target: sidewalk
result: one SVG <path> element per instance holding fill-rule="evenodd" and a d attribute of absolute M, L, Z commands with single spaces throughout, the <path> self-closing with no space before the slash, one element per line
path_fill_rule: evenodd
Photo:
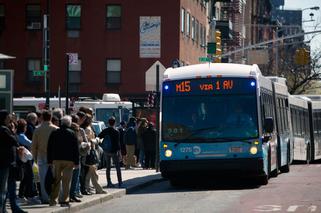
<path fill-rule="evenodd" d="M 49 213 L 76 212 L 82 209 L 84 209 L 118 197 L 122 197 L 127 193 L 138 189 L 147 185 L 162 180 L 161 175 L 154 170 L 144 170 L 140 168 L 136 168 L 133 170 L 125 170 L 122 167 L 123 188 L 106 188 L 107 182 L 106 180 L 105 169 L 100 170 L 98 171 L 99 177 L 99 182 L 104 189 L 108 194 L 102 194 L 85 196 L 81 198 L 82 202 L 78 203 L 69 203 L 72 205 L 69 207 L 61 207 L 58 205 L 53 207 L 49 207 L 49 205 L 29 205 L 25 203 L 20 204 L 23 210 L 27 211 L 31 213 Z M 118 187 L 117 177 L 115 169 L 112 169 L 111 173 L 112 181 Z M 10 208 L 6 208 L 10 211 Z"/>

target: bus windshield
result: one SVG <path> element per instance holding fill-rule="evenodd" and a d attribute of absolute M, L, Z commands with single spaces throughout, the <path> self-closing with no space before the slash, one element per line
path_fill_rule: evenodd
<path fill-rule="evenodd" d="M 247 94 L 236 94 L 208 96 L 209 95 L 171 96 L 163 96 L 162 117 L 162 140 L 187 142 L 191 141 L 196 142 L 230 141 L 250 139 L 258 137 L 258 125 L 256 97 L 255 93 Z"/>

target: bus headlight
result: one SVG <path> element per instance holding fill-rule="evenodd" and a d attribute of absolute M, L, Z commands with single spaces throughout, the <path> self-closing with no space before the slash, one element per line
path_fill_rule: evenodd
<path fill-rule="evenodd" d="M 172 156 L 172 150 L 167 149 L 165 152 L 165 156 L 169 158 L 170 157 Z"/>
<path fill-rule="evenodd" d="M 258 150 L 256 146 L 252 146 L 250 149 L 250 153 L 254 155 L 257 154 Z"/>

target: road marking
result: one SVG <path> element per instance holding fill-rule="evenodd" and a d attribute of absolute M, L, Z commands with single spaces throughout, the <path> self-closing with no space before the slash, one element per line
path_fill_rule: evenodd
<path fill-rule="evenodd" d="M 282 207 L 283 206 L 277 205 L 260 205 L 262 206 L 258 206 L 254 209 L 253 209 L 254 211 L 263 212 L 274 212 L 281 211 Z"/>
<path fill-rule="evenodd" d="M 316 212 L 317 208 L 317 206 L 313 205 L 312 204 L 309 208 L 308 206 L 308 210 L 311 212 Z"/>
<path fill-rule="evenodd" d="M 261 205 L 254 208 L 253 211 L 260 212 L 278 212 L 282 211 L 282 206 L 280 205 Z M 288 207 L 286 212 L 297 212 L 299 210 L 306 209 L 306 207 L 308 211 L 306 212 L 316 212 L 317 210 L 317 206 L 313 205 L 309 206 L 309 207 L 302 205 L 292 205 Z"/>
<path fill-rule="evenodd" d="M 287 212 L 295 212 L 298 208 L 304 206 L 302 205 L 293 205 L 288 207 Z"/>

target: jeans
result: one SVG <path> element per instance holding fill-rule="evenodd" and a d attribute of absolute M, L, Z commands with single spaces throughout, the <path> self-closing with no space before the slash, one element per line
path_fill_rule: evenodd
<path fill-rule="evenodd" d="M 117 171 L 117 175 L 118 183 L 121 184 L 122 184 L 122 179 L 120 165 L 119 161 L 119 157 L 117 153 L 110 153 L 104 152 L 105 157 L 106 161 L 106 172 L 107 184 L 111 184 L 112 183 L 111 180 L 110 172 L 111 170 L 111 159 L 112 159 L 115 165 L 116 171 Z"/>
<path fill-rule="evenodd" d="M 1 194 L 0 201 L 0 213 L 2 213 L 6 212 L 6 204 L 5 199 L 6 201 L 6 196 L 8 188 L 8 184 L 9 168 L 1 168 L 0 171 L 0 196 Z"/>
<path fill-rule="evenodd" d="M 73 170 L 72 178 L 70 188 L 70 197 L 74 197 L 78 192 L 78 195 L 80 191 L 79 182 L 80 168 L 78 168 Z"/>
<path fill-rule="evenodd" d="M 39 158 L 38 161 L 38 170 L 40 182 L 41 194 L 41 201 L 44 202 L 49 202 L 49 198 L 47 193 L 45 189 L 45 179 L 48 168 L 47 159 L 43 158 Z"/>
<path fill-rule="evenodd" d="M 145 153 L 143 149 L 140 149 L 139 152 L 139 163 L 140 163 L 142 168 L 146 167 L 145 166 Z"/>
<path fill-rule="evenodd" d="M 32 168 L 33 164 L 33 161 L 26 161 L 28 162 L 24 163 L 23 168 L 24 175 L 23 179 L 20 183 L 19 192 L 19 197 L 22 197 L 31 198 L 37 195 L 36 188 L 34 181 L 34 176 Z"/>
<path fill-rule="evenodd" d="M 8 182 L 8 187 L 7 198 L 9 198 L 10 204 L 11 209 L 13 213 L 17 212 L 21 210 L 20 206 L 18 205 L 16 191 L 16 181 L 14 177 L 13 178 L 14 174 L 10 173 L 9 175 Z"/>

